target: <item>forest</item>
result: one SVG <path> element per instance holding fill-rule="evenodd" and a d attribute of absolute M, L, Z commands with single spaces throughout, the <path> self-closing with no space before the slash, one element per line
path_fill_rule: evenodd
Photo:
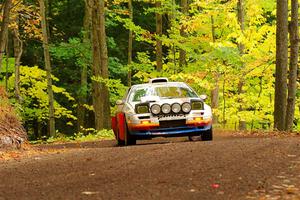
<path fill-rule="evenodd" d="M 154 1 L 132 0 L 2 0 L 0 4 L 1 13 L 0 52 L 0 86 L 5 89 L 31 140 L 58 135 L 71 135 L 106 129 L 110 129 L 110 117 L 116 110 L 115 102 L 123 97 L 127 89 L 132 85 L 147 82 L 150 78 L 167 77 L 171 80 L 186 82 L 199 94 L 208 94 L 207 103 L 213 107 L 215 128 L 238 130 L 263 130 L 300 131 L 300 98 L 298 68 L 299 19 L 298 0 L 218 0 L 158 0 Z"/>

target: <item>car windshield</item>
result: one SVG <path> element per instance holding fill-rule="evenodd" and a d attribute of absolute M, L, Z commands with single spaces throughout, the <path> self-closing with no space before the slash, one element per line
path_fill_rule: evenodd
<path fill-rule="evenodd" d="M 158 87 L 140 88 L 135 90 L 132 94 L 130 99 L 132 100 L 130 101 L 136 102 L 141 101 L 142 96 L 143 97 L 150 96 L 157 96 L 164 99 L 169 98 L 188 98 L 197 97 L 197 95 L 191 89 L 187 87 L 177 86 L 156 86 Z"/>

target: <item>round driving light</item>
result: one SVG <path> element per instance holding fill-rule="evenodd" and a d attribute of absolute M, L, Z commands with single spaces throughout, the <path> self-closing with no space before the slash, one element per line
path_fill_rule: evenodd
<path fill-rule="evenodd" d="M 171 106 L 168 104 L 163 104 L 161 108 L 163 113 L 166 114 L 170 113 L 171 111 Z"/>
<path fill-rule="evenodd" d="M 181 109 L 181 108 L 180 104 L 176 103 L 175 102 L 172 106 L 172 111 L 175 113 L 179 113 Z"/>
<path fill-rule="evenodd" d="M 187 102 L 185 103 L 183 103 L 182 106 L 182 111 L 185 113 L 189 113 L 191 110 L 191 104 Z"/>
<path fill-rule="evenodd" d="M 161 109 L 159 105 L 157 104 L 155 104 L 151 106 L 151 112 L 156 115 L 160 113 L 161 111 Z"/>

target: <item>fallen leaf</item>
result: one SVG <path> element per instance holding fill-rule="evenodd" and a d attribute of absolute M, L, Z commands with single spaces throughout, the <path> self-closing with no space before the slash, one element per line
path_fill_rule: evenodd
<path fill-rule="evenodd" d="M 85 191 L 83 192 L 82 193 L 82 194 L 87 195 L 94 195 L 100 193 L 98 192 L 93 192 L 89 191 Z"/>
<path fill-rule="evenodd" d="M 289 187 L 286 189 L 286 193 L 289 194 L 295 194 L 298 190 L 294 187 Z"/>

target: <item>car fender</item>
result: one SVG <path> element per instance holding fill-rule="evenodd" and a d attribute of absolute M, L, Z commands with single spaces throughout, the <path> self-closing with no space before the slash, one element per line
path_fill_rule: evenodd
<path fill-rule="evenodd" d="M 126 121 L 125 114 L 123 113 L 118 113 L 116 117 L 117 129 L 117 136 L 118 136 L 117 138 L 121 140 L 125 141 L 125 135 L 127 130 L 126 129 Z"/>
<path fill-rule="evenodd" d="M 111 127 L 114 133 L 115 137 L 116 139 L 117 137 L 117 133 L 118 129 L 117 124 L 117 118 L 118 117 L 115 116 L 111 117 Z"/>

